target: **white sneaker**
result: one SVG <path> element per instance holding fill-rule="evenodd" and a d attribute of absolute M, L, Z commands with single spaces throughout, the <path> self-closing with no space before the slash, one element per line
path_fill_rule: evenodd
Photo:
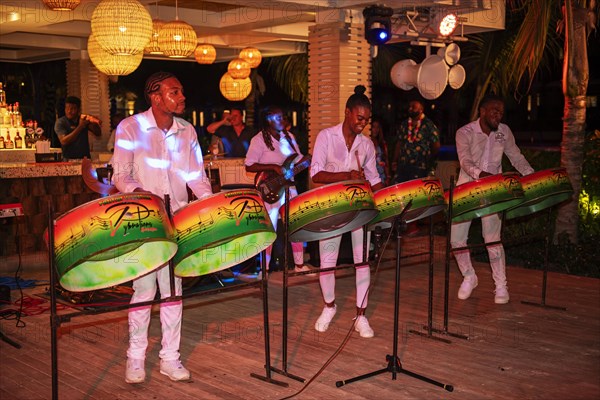
<path fill-rule="evenodd" d="M 308 266 L 304 265 L 300 266 L 295 266 L 294 271 L 295 272 L 304 272 L 311 271 L 311 270 Z"/>
<path fill-rule="evenodd" d="M 500 287 L 496 287 L 495 294 L 494 302 L 497 304 L 505 304 L 509 302 L 509 294 L 506 286 L 502 286 Z"/>
<path fill-rule="evenodd" d="M 355 331 L 359 332 L 360 336 L 364 338 L 371 338 L 374 336 L 374 332 L 372 328 L 371 328 L 367 319 L 364 315 L 359 315 L 361 316 L 356 317 L 354 327 Z"/>
<path fill-rule="evenodd" d="M 329 325 L 336 313 L 337 309 L 337 305 L 334 305 L 334 307 L 329 307 L 325 306 L 321 314 L 317 320 L 315 324 L 315 329 L 320 332 L 324 332 L 328 330 Z"/>
<path fill-rule="evenodd" d="M 470 297 L 473 290 L 477 287 L 478 283 L 478 279 L 476 275 L 472 275 L 464 277 L 463 281 L 459 289 L 458 294 L 458 298 L 462 300 L 466 300 Z"/>
<path fill-rule="evenodd" d="M 144 382 L 145 378 L 145 360 L 127 358 L 125 378 L 126 383 L 130 383 L 131 384 L 136 383 L 140 383 Z"/>
<path fill-rule="evenodd" d="M 173 360 L 169 361 L 161 360 L 160 365 L 160 373 L 169 377 L 173 381 L 190 380 L 190 373 L 182 364 L 180 360 Z"/>

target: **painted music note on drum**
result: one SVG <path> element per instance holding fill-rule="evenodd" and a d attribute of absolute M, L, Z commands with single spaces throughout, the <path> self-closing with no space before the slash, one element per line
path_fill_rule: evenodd
<path fill-rule="evenodd" d="M 573 189 L 569 178 L 565 168 L 556 168 L 539 171 L 519 178 L 524 191 L 524 202 L 506 211 L 506 216 L 509 219 L 528 215 L 558 204 L 571 198 L 573 194 Z"/>
<path fill-rule="evenodd" d="M 289 237 L 291 241 L 302 242 L 319 240 L 334 237 L 361 227 L 373 219 L 378 213 L 373 197 L 373 193 L 368 182 L 361 180 L 352 180 L 322 186 L 303 193 L 290 200 L 289 205 Z M 280 212 L 282 219 L 285 220 L 285 209 L 281 207 Z"/>
<path fill-rule="evenodd" d="M 387 221 L 400 214 L 407 205 L 410 200 L 412 200 L 411 208 L 404 214 L 403 219 L 408 223 L 430 216 L 446 208 L 447 207 L 442 186 L 440 180 L 432 177 L 417 179 L 401 183 L 381 189 L 375 193 L 375 203 L 380 213 L 370 222 L 370 227 L 374 227 L 376 224 Z"/>
<path fill-rule="evenodd" d="M 150 272 L 169 261 L 177 252 L 177 245 L 173 237 L 173 229 L 167 215 L 163 200 L 150 193 L 134 193 L 118 194 L 92 201 L 75 208 L 56 219 L 54 240 L 55 260 L 60 284 L 66 289 L 72 291 L 84 291 L 95 290 L 112 286 L 131 280 Z"/>
<path fill-rule="evenodd" d="M 229 268 L 253 257 L 271 245 L 276 240 L 276 234 L 258 191 L 253 189 L 240 189 L 222 192 L 197 200 L 178 210 L 173 217 L 173 222 L 178 249 L 173 261 L 175 274 L 183 277 L 200 276 Z"/>
<path fill-rule="evenodd" d="M 452 221 L 457 222 L 465 221 L 506 210 L 523 202 L 524 194 L 522 186 L 519 179 L 519 174 L 515 172 L 506 172 L 501 174 L 493 175 L 459 185 L 454 188 L 453 199 L 453 216 Z M 446 202 L 450 198 L 447 190 L 445 194 Z"/>

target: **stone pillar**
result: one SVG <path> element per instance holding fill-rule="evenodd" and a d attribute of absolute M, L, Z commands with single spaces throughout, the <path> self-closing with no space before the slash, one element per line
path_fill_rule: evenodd
<path fill-rule="evenodd" d="M 345 104 L 349 96 L 353 94 L 355 85 L 364 85 L 367 89 L 366 95 L 370 98 L 371 94 L 371 47 L 364 37 L 364 25 L 362 21 L 362 15 L 341 15 L 338 21 L 320 23 L 310 27 L 308 39 L 309 43 L 308 47 L 309 65 L 308 69 L 309 81 L 309 107 L 308 116 L 309 152 L 312 152 L 317 135 L 322 129 L 339 124 L 344 118 Z"/>
<path fill-rule="evenodd" d="M 72 51 L 71 58 L 66 64 L 67 84 L 67 94 L 81 98 L 82 104 L 81 113 L 97 116 L 102 122 L 102 134 L 99 138 L 90 134 L 90 150 L 94 152 L 106 152 L 106 146 L 110 133 L 110 98 L 108 82 L 108 76 L 102 73 L 96 69 L 89 58 L 87 51 Z"/>

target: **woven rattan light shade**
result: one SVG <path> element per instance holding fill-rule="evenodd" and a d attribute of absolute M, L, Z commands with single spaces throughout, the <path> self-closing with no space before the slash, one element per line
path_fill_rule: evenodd
<path fill-rule="evenodd" d="M 141 63 L 143 56 L 141 52 L 135 55 L 112 55 L 102 49 L 92 33 L 88 40 L 88 53 L 93 64 L 98 70 L 107 75 L 127 75 L 134 71 Z"/>
<path fill-rule="evenodd" d="M 252 88 L 252 84 L 250 78 L 240 79 L 233 79 L 229 73 L 225 73 L 220 81 L 220 90 L 223 96 L 227 99 L 231 101 L 240 101 L 246 98 L 250 93 Z"/>
<path fill-rule="evenodd" d="M 147 46 L 145 47 L 144 52 L 148 54 L 163 54 L 163 52 L 160 48 L 158 41 L 158 34 L 160 30 L 164 25 L 165 21 L 158 19 L 153 19 L 153 25 L 152 32 L 150 40 Z"/>
<path fill-rule="evenodd" d="M 50 9 L 56 11 L 66 11 L 73 10 L 80 4 L 80 0 L 43 0 L 43 3 Z"/>
<path fill-rule="evenodd" d="M 240 52 L 239 57 L 245 60 L 249 64 L 250 68 L 255 68 L 259 66 L 262 60 L 262 56 L 260 52 L 257 48 L 251 47 L 247 47 Z"/>
<path fill-rule="evenodd" d="M 91 20 L 91 27 L 92 33 L 104 51 L 114 55 L 134 55 L 142 52 L 150 40 L 152 32 L 152 20 L 148 11 L 137 0 L 102 0 L 93 12 Z"/>
<path fill-rule="evenodd" d="M 236 58 L 231 61 L 228 65 L 228 72 L 233 79 L 244 79 L 249 77 L 251 70 L 249 64 L 244 60 L 240 58 Z"/>
<path fill-rule="evenodd" d="M 197 36 L 192 26 L 183 21 L 175 20 L 165 24 L 159 32 L 158 42 L 160 48 L 164 54 L 172 58 L 184 58 L 193 54 L 197 44 Z"/>
<path fill-rule="evenodd" d="M 194 53 L 196 61 L 200 64 L 211 64 L 215 61 L 216 57 L 216 50 L 213 45 L 207 44 L 199 44 L 196 48 Z"/>

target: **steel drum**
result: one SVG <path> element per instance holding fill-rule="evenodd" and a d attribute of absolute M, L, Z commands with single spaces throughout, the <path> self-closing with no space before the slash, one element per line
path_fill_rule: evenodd
<path fill-rule="evenodd" d="M 506 211 L 506 217 L 507 219 L 528 215 L 542 210 L 562 202 L 572 197 L 573 193 L 573 189 L 565 168 L 553 168 L 555 169 L 542 170 L 520 178 L 521 183 L 524 191 L 524 202 Z"/>
<path fill-rule="evenodd" d="M 180 209 L 172 216 L 178 250 L 173 260 L 175 274 L 182 277 L 200 276 L 232 267 L 256 255 L 271 245 L 276 240 L 276 234 L 259 193 L 253 189 L 238 189 L 218 193 L 195 201 Z"/>
<path fill-rule="evenodd" d="M 379 214 L 371 221 L 370 226 L 372 227 L 380 222 L 387 221 L 400 214 L 408 204 L 411 199 L 412 201 L 411 207 L 404 214 L 403 219 L 408 223 L 430 216 L 446 208 L 447 207 L 442 186 L 440 180 L 436 178 L 429 177 L 413 180 L 386 187 L 374 193 L 375 201 Z"/>
<path fill-rule="evenodd" d="M 314 241 L 334 237 L 361 227 L 373 219 L 378 213 L 373 197 L 373 193 L 369 183 L 363 180 L 353 180 L 325 185 L 300 194 L 289 201 L 289 241 L 299 242 Z M 285 207 L 280 207 L 281 220 L 285 220 Z"/>
<path fill-rule="evenodd" d="M 134 279 L 152 271 L 168 262 L 176 253 L 177 245 L 173 237 L 173 229 L 166 212 L 163 200 L 157 196 L 147 192 L 111 195 L 92 201 L 75 208 L 56 219 L 54 241 L 55 261 L 60 283 L 65 289 L 76 292 L 100 289 L 116 285 Z"/>
<path fill-rule="evenodd" d="M 453 199 L 453 222 L 460 222 L 469 220 L 491 214 L 498 213 L 513 207 L 523 202 L 524 196 L 524 191 L 519 179 L 519 174 L 515 172 L 506 172 L 501 174 L 493 175 L 459 185 L 454 188 Z M 450 192 L 446 191 L 445 196 L 448 202 Z"/>

